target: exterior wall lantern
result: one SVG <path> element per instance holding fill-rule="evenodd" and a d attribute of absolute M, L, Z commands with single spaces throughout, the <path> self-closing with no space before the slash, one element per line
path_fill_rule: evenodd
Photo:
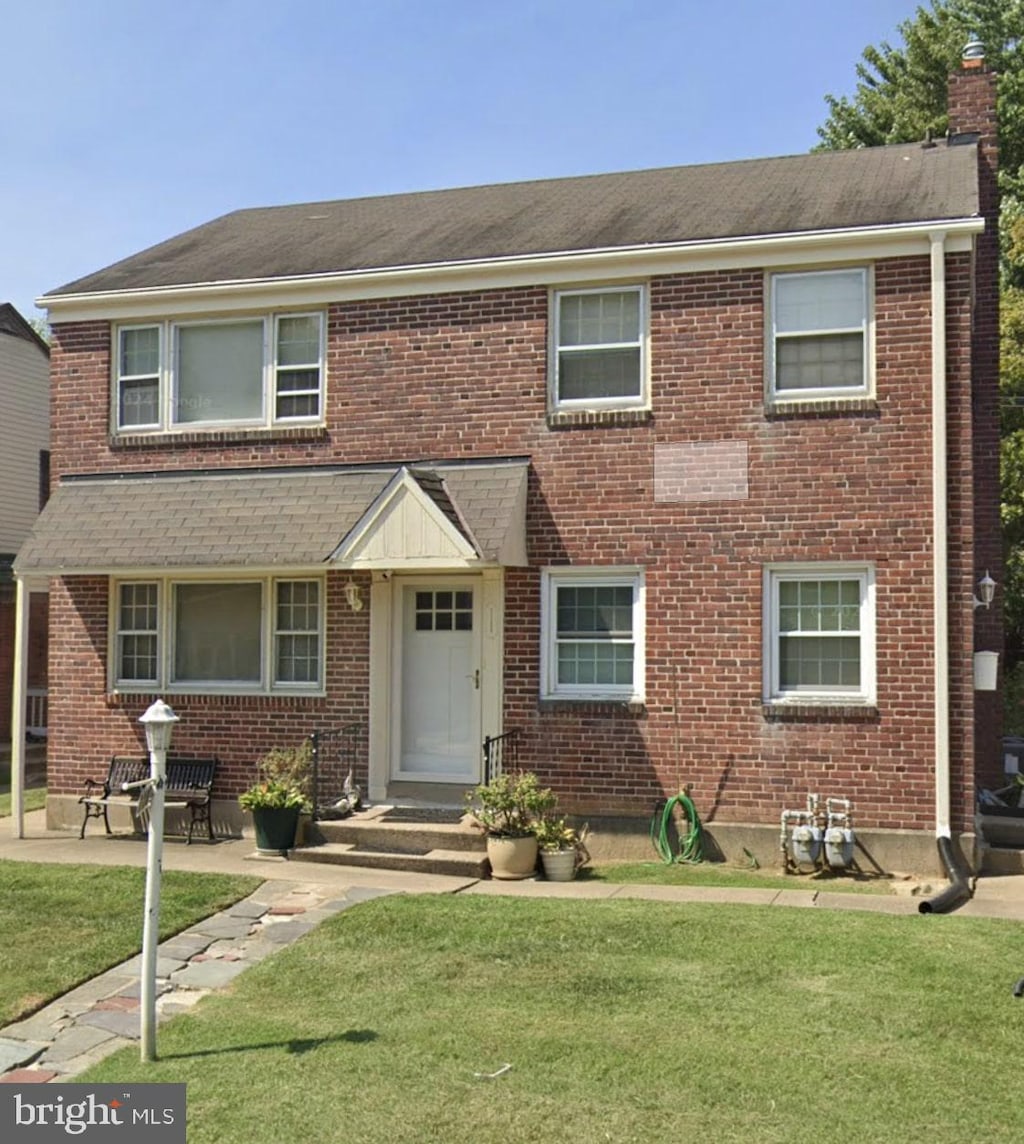
<path fill-rule="evenodd" d="M 344 591 L 345 597 L 348 604 L 352 611 L 357 612 L 362 611 L 364 605 L 362 600 L 359 586 L 354 580 L 350 579 L 345 586 Z"/>
<path fill-rule="evenodd" d="M 144 725 L 150 760 L 150 778 L 139 783 L 125 784 L 123 789 L 140 788 L 140 811 L 147 801 L 143 796 L 149 795 L 149 819 L 142 958 L 140 1019 L 141 1023 L 141 1060 L 147 1062 L 156 1060 L 156 978 L 163 840 L 166 761 L 174 725 L 180 719 L 167 704 L 158 698 L 138 720 Z"/>
<path fill-rule="evenodd" d="M 978 590 L 979 594 L 973 597 L 973 603 L 974 609 L 981 607 L 990 608 L 993 601 L 996 587 L 996 583 L 986 570 L 985 574 L 978 582 Z"/>

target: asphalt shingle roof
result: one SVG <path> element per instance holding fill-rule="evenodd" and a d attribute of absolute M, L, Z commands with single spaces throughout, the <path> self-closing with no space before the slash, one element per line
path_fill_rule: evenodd
<path fill-rule="evenodd" d="M 51 296 L 221 282 L 274 279 L 542 254 L 970 218 L 978 216 L 976 143 L 950 145 L 946 141 L 723 163 L 242 210 L 225 215 L 50 292 Z"/>
<path fill-rule="evenodd" d="M 223 567 L 312 567 L 323 565 L 402 466 L 374 468 L 283 471 L 236 471 L 226 474 L 137 475 L 72 479 L 61 484 L 51 497 L 14 562 L 18 574 L 59 574 L 66 570 L 109 572 L 130 569 L 197 569 Z M 484 562 L 499 563 L 521 547 L 528 461 L 503 461 L 455 465 L 417 465 L 437 496 L 445 485 L 444 496 L 454 504 Z"/>

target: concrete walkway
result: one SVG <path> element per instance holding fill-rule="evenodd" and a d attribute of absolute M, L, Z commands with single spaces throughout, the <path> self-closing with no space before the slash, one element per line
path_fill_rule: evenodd
<path fill-rule="evenodd" d="M 489 881 L 261 859 L 254 852 L 251 838 L 185 844 L 168 838 L 163 851 L 163 869 L 257 875 L 266 881 L 251 896 L 189 928 L 158 946 L 158 1021 L 184 1011 L 209 992 L 225 986 L 245 969 L 302 936 L 326 918 L 366 900 L 391 893 L 454 893 L 588 899 L 632 898 L 666 902 L 738 903 L 795 908 L 819 908 L 917 915 L 921 897 L 909 892 L 890 896 L 828 892 L 810 888 L 779 889 L 621 885 L 583 880 L 567 883 Z M 67 1081 L 119 1048 L 139 1041 L 140 957 L 135 957 L 69 992 L 24 1020 L 0 1029 L 0 1083 Z M 0 859 L 76 864 L 146 866 L 146 843 L 135 836 L 92 834 L 81 840 L 73 833 L 46 830 L 43 810 L 25 816 L 25 839 L 13 839 L 10 820 L 0 820 Z M 1024 921 L 1024 875 L 980 878 L 974 896 L 956 915 Z"/>

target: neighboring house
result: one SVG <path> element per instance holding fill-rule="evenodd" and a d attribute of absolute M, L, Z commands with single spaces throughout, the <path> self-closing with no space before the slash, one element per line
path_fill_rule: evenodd
<path fill-rule="evenodd" d="M 13 683 L 15 655 L 15 586 L 12 570 L 13 558 L 29 533 L 48 494 L 49 474 L 49 351 L 46 344 L 12 304 L 0 302 L 0 744 L 11 738 Z M 28 613 L 27 644 L 29 693 L 25 715 L 27 730 L 34 735 L 45 734 L 46 702 L 47 597 L 44 592 L 33 595 Z"/>
<path fill-rule="evenodd" d="M 54 497 L 15 564 L 20 577 L 52 577 L 50 821 L 74 823 L 81 786 L 113 753 L 140 752 L 139 715 L 159 695 L 180 715 L 174 749 L 222 760 L 217 787 L 226 814 L 263 750 L 352 722 L 366 729 L 360 761 L 372 800 L 414 798 L 455 805 L 480 777 L 483 738 L 518 730 L 518 759 L 596 826 L 646 832 L 655 801 L 687 784 L 719 847 L 774 855 L 781 810 L 805 807 L 807 793 L 852 799 L 866 864 L 921 869 L 933 863 L 935 833 L 970 831 L 975 786 L 999 775 L 998 697 L 972 687 L 972 652 L 1001 648 L 1000 610 L 972 607 L 979 578 L 1000 579 L 997 477 L 997 324 L 994 77 L 983 68 L 952 77 L 952 137 L 910 145 L 235 212 L 51 292 Z"/>

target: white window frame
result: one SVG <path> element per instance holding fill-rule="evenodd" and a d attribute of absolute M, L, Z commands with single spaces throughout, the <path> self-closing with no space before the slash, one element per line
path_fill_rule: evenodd
<path fill-rule="evenodd" d="M 780 405 L 788 403 L 822 400 L 869 398 L 874 396 L 875 361 L 874 348 L 874 275 L 872 266 L 854 265 L 809 270 L 768 272 L 766 276 L 766 293 L 769 301 L 766 310 L 766 326 L 767 398 L 770 404 Z M 782 279 L 805 278 L 817 278 L 824 281 L 827 277 L 857 272 L 861 275 L 864 304 L 861 325 L 832 329 L 812 329 L 803 333 L 791 331 L 781 336 L 789 339 L 858 332 L 862 334 L 863 344 L 862 383 L 858 386 L 840 386 L 777 390 L 777 349 L 779 337 L 776 327 L 777 282 Z"/>
<path fill-rule="evenodd" d="M 648 287 L 641 283 L 585 288 L 552 289 L 549 302 L 549 327 L 551 332 L 549 351 L 549 406 L 552 411 L 563 412 L 615 409 L 643 410 L 649 408 Z M 562 298 L 600 294 L 636 293 L 639 299 L 638 336 L 636 341 L 575 346 L 570 351 L 591 351 L 597 349 L 610 349 L 637 348 L 639 352 L 639 364 L 638 393 L 634 395 L 564 399 L 560 397 L 561 311 Z"/>
<path fill-rule="evenodd" d="M 108 679 L 111 692 L 164 692 L 172 694 L 248 694 L 321 696 L 325 694 L 327 583 L 324 577 L 297 574 L 250 576 L 171 576 L 143 575 L 110 579 L 109 598 Z M 259 583 L 261 587 L 260 640 L 260 680 L 256 683 L 234 680 L 212 681 L 174 681 L 175 588 L 181 584 L 232 584 Z M 277 588 L 280 583 L 307 583 L 318 584 L 318 679 L 314 682 L 278 681 L 277 677 Z M 156 585 L 157 591 L 158 618 L 157 627 L 157 679 L 144 681 L 120 678 L 120 636 L 124 634 L 119 628 L 121 587 L 138 584 Z"/>
<path fill-rule="evenodd" d="M 133 579 L 118 582 L 111 590 L 111 653 L 110 660 L 114 685 L 119 688 L 152 689 L 159 684 L 161 672 L 161 640 L 160 635 L 162 608 L 162 593 L 160 583 L 149 579 Z M 133 637 L 138 635 L 155 636 L 155 655 L 156 675 L 150 679 L 127 679 L 120 676 L 122 637 Z M 121 613 L 122 589 L 131 586 L 154 587 L 156 595 L 156 629 L 122 628 L 120 624 Z"/>
<path fill-rule="evenodd" d="M 111 357 L 111 424 L 113 433 L 121 436 L 142 434 L 208 432 L 232 429 L 270 428 L 295 425 L 319 425 L 324 423 L 326 396 L 326 313 L 318 310 L 303 310 L 192 320 L 171 320 L 120 324 L 114 327 Z M 180 330 L 202 326 L 225 326 L 233 324 L 252 324 L 258 322 L 263 326 L 262 411 L 259 417 L 183 422 L 174 419 L 175 400 L 178 388 L 178 335 Z M 278 332 L 281 318 L 315 317 L 319 324 L 319 359 L 316 365 L 319 371 L 319 407 L 317 415 L 277 417 L 278 381 L 279 369 L 286 372 L 299 367 L 278 367 Z M 158 379 L 158 422 L 141 425 L 121 424 L 121 384 L 137 379 L 136 375 L 121 375 L 122 332 L 141 329 L 158 330 L 160 361 Z M 308 395 L 312 390 L 299 391 Z"/>
<path fill-rule="evenodd" d="M 764 682 L 763 697 L 766 704 L 779 705 L 807 705 L 820 704 L 853 706 L 857 705 L 874 706 L 877 700 L 875 571 L 871 563 L 829 563 L 777 564 L 764 568 L 763 599 L 763 652 Z M 779 585 L 796 581 L 825 581 L 838 579 L 857 582 L 860 587 L 860 638 L 861 678 L 859 687 L 783 688 L 781 684 L 781 634 L 779 622 Z"/>
<path fill-rule="evenodd" d="M 573 568 L 558 566 L 543 569 L 541 585 L 541 647 L 540 686 L 541 698 L 550 700 L 609 701 L 643 703 L 645 690 L 645 581 L 643 569 L 633 567 L 603 567 Z M 633 678 L 631 685 L 598 685 L 558 684 L 557 590 L 560 586 L 577 587 L 630 587 L 633 592 L 632 614 Z"/>

